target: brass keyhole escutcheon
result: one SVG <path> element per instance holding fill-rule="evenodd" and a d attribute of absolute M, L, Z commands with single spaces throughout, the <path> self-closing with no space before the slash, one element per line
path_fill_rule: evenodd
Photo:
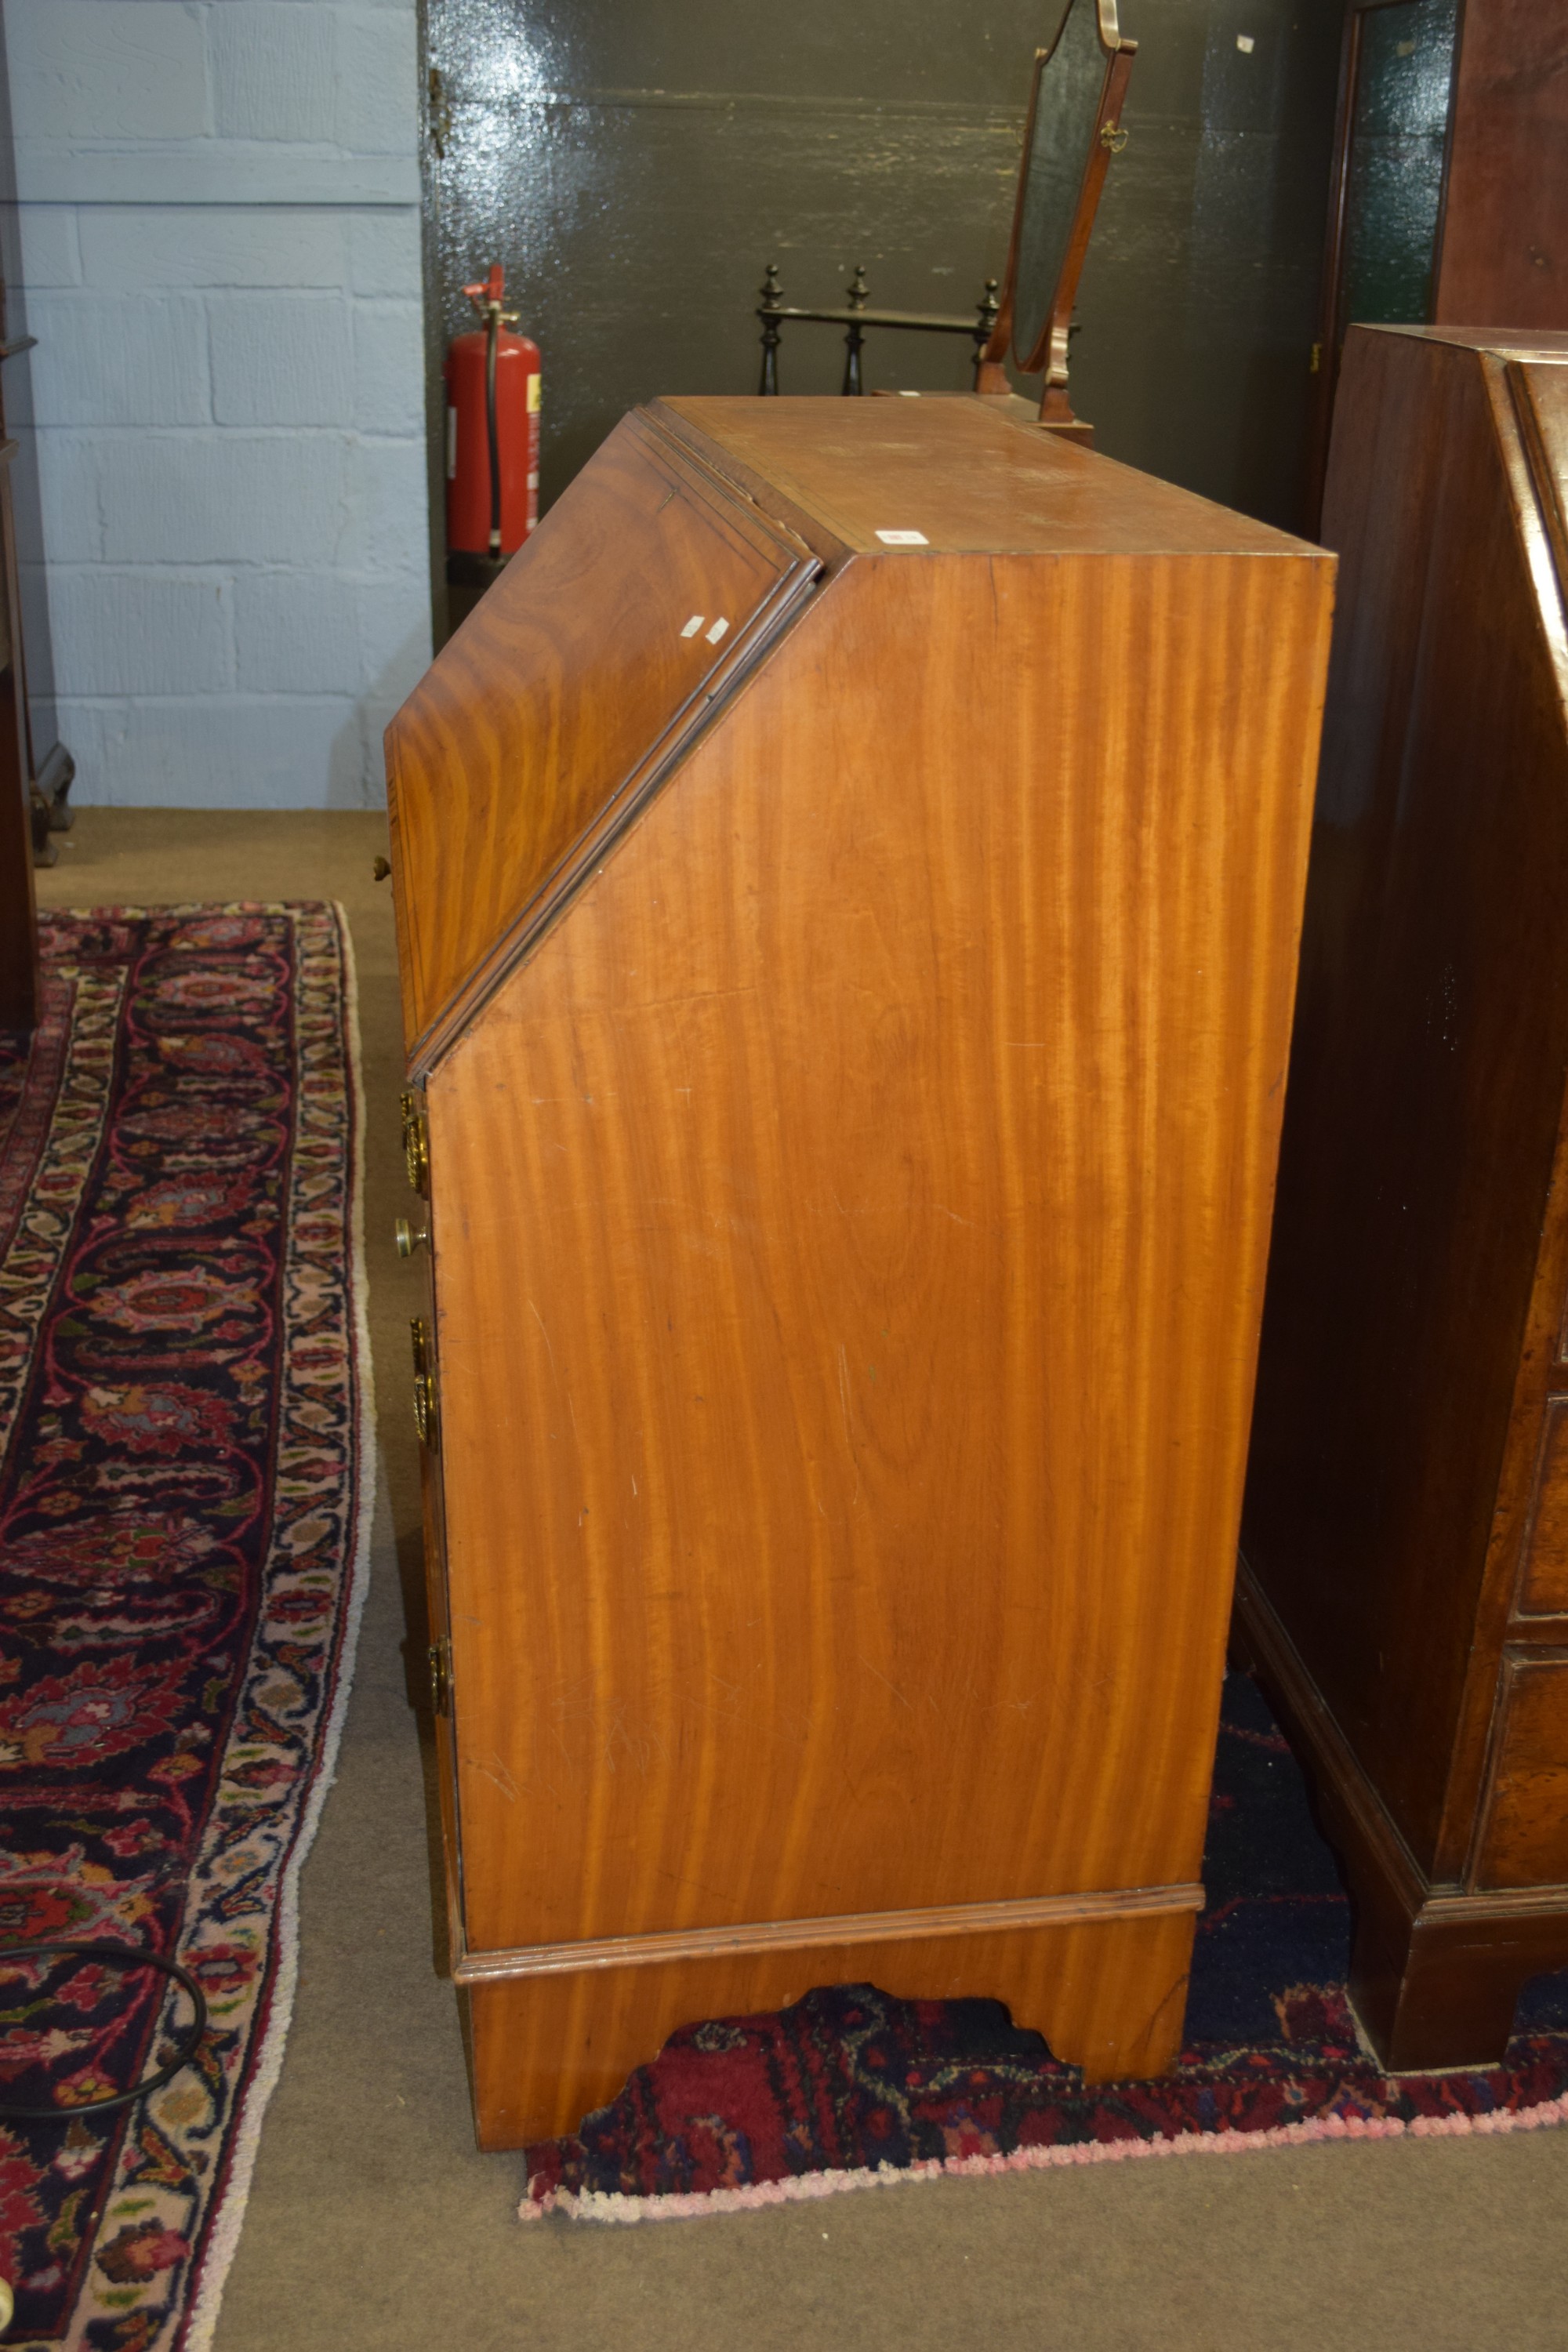
<path fill-rule="evenodd" d="M 421 1442 L 433 1452 L 438 1448 L 438 1423 L 436 1381 L 431 1354 L 428 1327 L 423 1318 L 414 1318 L 410 1325 L 414 1369 L 413 1400 L 416 1426 Z"/>

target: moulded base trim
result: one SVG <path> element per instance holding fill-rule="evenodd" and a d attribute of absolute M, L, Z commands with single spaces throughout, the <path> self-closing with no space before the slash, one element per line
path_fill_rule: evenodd
<path fill-rule="evenodd" d="M 503 1980 L 765 1952 L 784 1952 L 873 1942 L 877 1945 L 1041 1927 L 1068 1926 L 1202 1910 L 1205 1896 L 1201 1883 L 1181 1883 L 1158 1886 L 763 1922 L 506 1949 L 464 1952 L 452 1969 L 457 1983 L 470 1986 Z"/>
<path fill-rule="evenodd" d="M 1195 1921 L 1196 1888 L 1172 1887 L 1019 1905 L 979 1905 L 871 1916 L 871 1934 L 859 1935 L 858 1919 L 783 1923 L 761 1932 L 800 1939 L 689 1951 L 690 1938 L 631 1938 L 615 1960 L 559 1966 L 557 1947 L 549 1973 L 471 1979 L 459 1989 L 469 2034 L 477 2137 L 485 2149 L 516 2147 L 575 2128 L 583 2116 L 614 2099 L 636 2067 L 652 2061 L 675 2031 L 704 2020 L 753 2017 L 790 2007 L 816 1984 L 870 1984 L 898 2000 L 1001 2000 L 1017 2025 L 1041 2032 L 1056 2057 L 1079 2066 L 1089 2083 L 1126 2079 L 1163 2072 L 1179 2051 Z M 1014 1915 L 1069 1907 L 1076 1915 L 1018 1922 Z M 899 1923 L 914 1920 L 919 1930 L 899 1936 Z M 976 1921 L 1003 1919 L 976 1932 Z"/>

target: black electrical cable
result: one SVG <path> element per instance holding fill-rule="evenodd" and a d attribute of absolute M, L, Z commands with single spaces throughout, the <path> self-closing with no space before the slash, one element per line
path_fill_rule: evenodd
<path fill-rule="evenodd" d="M 69 2121 L 72 2117 L 129 2105 L 166 2083 L 193 2060 L 207 2028 L 207 2006 L 205 1995 L 193 1977 L 176 1963 L 147 1948 L 91 1941 L 63 1941 L 0 1946 L 0 1969 L 23 1958 L 78 1955 L 127 1969 L 153 1969 L 178 1984 L 194 2004 L 194 2020 L 170 2062 L 130 2089 L 93 2100 L 39 2107 L 14 2105 L 0 2100 L 0 2116 L 9 2119 Z"/>
<path fill-rule="evenodd" d="M 487 424 L 490 495 L 490 525 L 489 551 L 492 560 L 501 552 L 501 483 L 499 433 L 497 373 L 500 312 L 499 302 L 489 307 L 486 364 Z"/>

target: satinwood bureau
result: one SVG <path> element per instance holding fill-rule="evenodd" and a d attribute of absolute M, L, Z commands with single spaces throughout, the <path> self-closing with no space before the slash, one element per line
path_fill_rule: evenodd
<path fill-rule="evenodd" d="M 1352 1993 L 1384 2059 L 1397 2069 L 1459 2065 L 1500 2058 L 1526 1979 L 1568 1963 L 1568 335 L 1352 327 L 1336 407 L 1322 528 L 1342 562 L 1238 1591 L 1244 1633 L 1313 1773 L 1356 1906 Z"/>
<path fill-rule="evenodd" d="M 1176 2046 L 1195 1913 L 1284 1079 L 1333 572 L 1329 556 L 990 410 L 984 401 L 678 399 L 626 418 L 439 657 L 387 735 L 414 1179 L 428 1198 L 430 1301 L 415 1331 L 451 1937 L 470 2020 L 479 2137 L 494 2147 L 572 2126 L 684 2021 L 773 2007 L 818 1982 L 872 1979 L 897 1995 L 994 1994 L 1096 2078 L 1157 2071 Z"/>

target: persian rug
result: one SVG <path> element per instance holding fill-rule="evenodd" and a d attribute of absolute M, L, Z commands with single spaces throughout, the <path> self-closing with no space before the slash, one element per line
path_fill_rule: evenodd
<path fill-rule="evenodd" d="M 524 2220 L 559 2211 L 584 2220 L 630 2222 L 743 2210 L 853 2189 L 1139 2157 L 1238 2152 L 1310 2141 L 1517 2129 L 1568 2121 L 1568 1972 L 1535 1980 L 1521 2003 L 1505 2064 L 1478 2072 L 1385 2077 L 1360 2041 L 1347 1998 L 1349 1910 L 1333 1857 L 1315 1831 L 1300 1770 L 1255 1685 L 1234 1675 L 1226 1679 L 1204 1875 L 1209 1899 L 1198 1923 L 1184 2047 L 1174 2072 L 1160 2079 L 1088 2087 L 996 2001 L 899 2001 L 868 1984 L 817 1989 L 784 2012 L 711 2021 L 683 2029 L 574 2136 L 530 2147 Z"/>
<path fill-rule="evenodd" d="M 31 1044 L 0 1042 L 0 2101 L 54 2110 L 39 2122 L 0 2119 L 0 2269 L 17 2297 L 8 2344 L 105 2352 L 194 2352 L 209 2342 L 268 2093 L 279 2071 L 294 1986 L 297 1878 L 331 1771 L 368 1554 L 373 1430 L 360 1240 L 360 1108 L 350 942 L 339 910 L 325 905 L 244 905 L 47 916 L 43 1018 Z M 136 2105 L 92 2113 L 83 2103 L 154 2070 L 191 2015 L 186 1998 L 152 1972 L 5 1958 L 5 1946 L 64 1938 L 151 1947 L 193 1974 L 208 2000 L 209 2028 L 194 2063 Z"/>

